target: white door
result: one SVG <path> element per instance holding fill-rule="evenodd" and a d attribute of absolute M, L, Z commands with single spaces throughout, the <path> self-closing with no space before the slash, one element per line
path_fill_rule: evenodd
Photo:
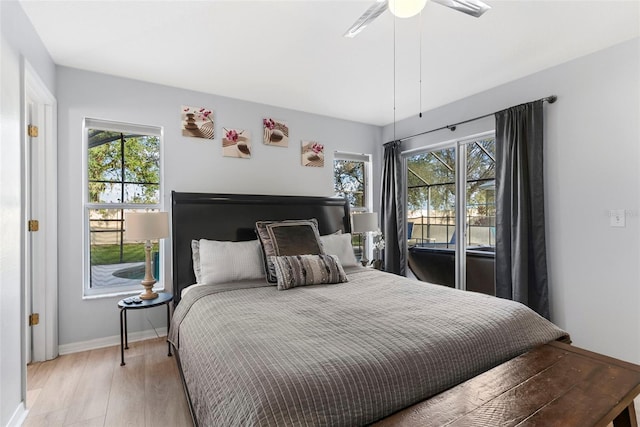
<path fill-rule="evenodd" d="M 404 154 L 405 162 L 408 246 L 408 264 L 415 276 L 422 280 L 452 287 L 495 295 L 495 283 L 492 257 L 495 252 L 495 140 L 493 133 L 484 133 L 464 139 L 431 147 L 409 151 Z"/>

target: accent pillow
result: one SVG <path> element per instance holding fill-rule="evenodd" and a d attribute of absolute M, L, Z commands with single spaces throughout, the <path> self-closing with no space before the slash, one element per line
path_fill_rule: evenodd
<path fill-rule="evenodd" d="M 355 256 L 352 244 L 352 237 L 350 233 L 339 234 L 333 234 L 320 236 L 320 240 L 323 246 L 324 253 L 327 254 L 336 255 L 343 267 L 350 267 L 359 265 Z"/>
<path fill-rule="evenodd" d="M 201 280 L 200 256 L 199 251 L 199 240 L 192 240 L 191 243 L 194 274 L 196 279 L 196 283 L 202 283 Z"/>
<path fill-rule="evenodd" d="M 237 242 L 208 240 L 202 239 L 199 242 L 200 270 L 200 281 L 197 283 L 210 284 L 224 283 L 232 281 L 256 279 L 264 278 L 264 271 L 260 246 L 258 240 Z"/>
<path fill-rule="evenodd" d="M 308 254 L 315 255 L 324 254 L 321 243 L 316 219 L 308 220 L 264 221 L 256 222 L 256 230 L 262 246 L 267 281 L 271 283 L 277 283 L 275 268 L 269 257 L 276 256 L 304 255 Z"/>
<path fill-rule="evenodd" d="M 273 263 L 275 267 L 277 278 L 277 286 L 278 290 L 284 290 L 300 286 L 328 284 L 333 284 L 347 282 L 347 277 L 336 255 L 297 255 L 295 256 L 271 256 L 270 259 Z"/>

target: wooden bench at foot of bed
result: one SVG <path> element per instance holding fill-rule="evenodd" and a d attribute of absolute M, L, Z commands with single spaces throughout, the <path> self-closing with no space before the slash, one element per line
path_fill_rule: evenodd
<path fill-rule="evenodd" d="M 558 342 L 552 342 L 517 357 L 429 399 L 397 413 L 377 423 L 376 427 L 391 426 L 553 426 L 571 427 L 606 426 L 613 421 L 614 426 L 638 426 L 633 399 L 640 394 L 640 366 L 625 362 Z"/>

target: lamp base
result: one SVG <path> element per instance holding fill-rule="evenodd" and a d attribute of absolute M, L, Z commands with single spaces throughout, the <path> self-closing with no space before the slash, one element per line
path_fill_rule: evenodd
<path fill-rule="evenodd" d="M 139 297 L 142 300 L 149 300 L 157 298 L 158 294 L 152 291 L 153 285 L 157 282 L 153 276 L 151 266 L 151 252 L 152 246 L 150 240 L 147 240 L 145 246 L 145 276 L 141 283 L 145 290 Z"/>
<path fill-rule="evenodd" d="M 154 299 L 158 297 L 158 294 L 152 290 L 153 286 L 156 282 L 155 280 L 147 282 L 143 280 L 142 285 L 145 289 L 145 291 L 139 295 L 139 298 L 143 300 L 149 300 Z"/>
<path fill-rule="evenodd" d="M 149 300 L 154 299 L 158 297 L 158 294 L 155 292 L 148 290 L 139 295 L 139 298 L 143 300 Z"/>
<path fill-rule="evenodd" d="M 360 234 L 362 234 L 362 239 L 360 243 L 361 257 L 361 261 L 360 259 L 361 264 L 363 267 L 367 267 L 369 263 L 369 261 L 367 258 L 367 254 L 365 253 L 366 249 L 366 247 L 367 233 L 365 232 Z"/>

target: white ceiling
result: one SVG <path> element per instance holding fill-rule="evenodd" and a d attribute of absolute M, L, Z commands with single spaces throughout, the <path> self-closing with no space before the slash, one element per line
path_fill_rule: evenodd
<path fill-rule="evenodd" d="M 183 1 L 21 0 L 22 5 L 56 64 L 246 100 L 377 125 L 386 125 L 394 120 L 394 70 L 396 115 L 398 120 L 420 112 L 428 110 L 629 39 L 640 36 L 640 0 L 620 1 L 486 0 L 493 8 L 480 18 L 474 18 L 433 3 L 427 3 L 421 17 L 395 20 L 387 11 L 353 40 L 341 36 L 373 1 L 320 1 Z M 422 23 L 422 101 L 419 96 L 420 64 L 420 18 Z M 395 29 L 395 68 L 394 63 L 394 25 Z"/>

